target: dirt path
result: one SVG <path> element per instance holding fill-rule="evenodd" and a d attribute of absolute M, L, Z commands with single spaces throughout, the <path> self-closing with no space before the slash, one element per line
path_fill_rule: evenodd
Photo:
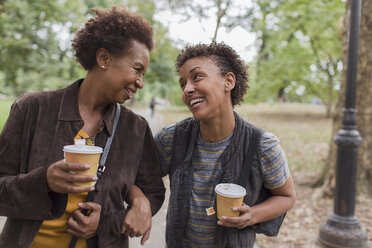
<path fill-rule="evenodd" d="M 317 191 L 305 184 L 301 185 L 309 175 L 300 171 L 293 171 L 293 176 L 295 184 L 297 196 L 296 206 L 288 212 L 278 236 L 273 238 L 262 235 L 258 235 L 257 242 L 263 248 L 314 248 L 319 246 L 316 243 L 318 238 L 319 226 L 325 222 L 333 211 L 333 199 L 317 199 L 315 196 Z M 356 202 L 355 213 L 363 229 L 367 231 L 369 240 L 368 247 L 372 247 L 372 211 L 370 210 L 372 205 L 372 199 L 364 196 L 359 196 Z"/>

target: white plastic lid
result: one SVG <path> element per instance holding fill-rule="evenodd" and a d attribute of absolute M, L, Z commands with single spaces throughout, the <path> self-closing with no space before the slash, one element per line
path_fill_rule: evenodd
<path fill-rule="evenodd" d="M 64 152 L 74 153 L 83 154 L 93 154 L 102 153 L 103 151 L 103 149 L 102 148 L 97 146 L 79 145 L 66 145 L 68 146 L 64 146 L 63 149 Z"/>
<path fill-rule="evenodd" d="M 246 189 L 241 186 L 236 184 L 230 183 L 223 183 L 216 185 L 215 190 L 216 193 L 223 196 L 233 198 L 239 198 L 246 195 Z"/>

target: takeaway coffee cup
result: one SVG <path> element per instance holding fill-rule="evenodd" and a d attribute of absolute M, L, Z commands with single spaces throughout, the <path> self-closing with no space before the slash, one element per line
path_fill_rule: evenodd
<path fill-rule="evenodd" d="M 63 147 L 65 158 L 66 161 L 76 163 L 87 164 L 91 167 L 87 170 L 81 171 L 74 171 L 75 174 L 82 175 L 88 175 L 92 176 L 96 175 L 98 165 L 101 154 L 104 150 L 102 148 L 97 146 L 79 145 L 68 145 Z M 82 187 L 89 187 L 93 186 L 95 182 L 93 181 L 91 182 L 75 182 L 74 185 Z"/>
<path fill-rule="evenodd" d="M 246 189 L 241 186 L 236 184 L 228 183 L 222 183 L 217 185 L 216 184 L 215 190 L 217 198 L 217 218 L 221 220 L 222 220 L 222 216 L 229 216 L 234 217 L 239 216 L 240 212 L 234 212 L 232 209 L 237 206 L 241 206 L 243 201 L 243 199 L 246 194 Z"/>

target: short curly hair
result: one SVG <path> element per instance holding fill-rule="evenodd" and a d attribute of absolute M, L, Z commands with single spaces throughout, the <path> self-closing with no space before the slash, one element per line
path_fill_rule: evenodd
<path fill-rule="evenodd" d="M 178 73 L 180 69 L 186 61 L 192 58 L 197 57 L 205 57 L 210 59 L 215 62 L 217 66 L 220 70 L 223 76 L 227 75 L 228 72 L 232 72 L 235 76 L 236 80 L 234 89 L 232 89 L 231 94 L 231 101 L 233 106 L 240 104 L 243 100 L 244 95 L 245 95 L 248 88 L 248 67 L 245 63 L 236 52 L 236 51 L 229 46 L 223 43 L 213 42 L 209 44 L 200 44 L 188 46 L 177 56 L 175 66 Z"/>
<path fill-rule="evenodd" d="M 125 54 L 130 47 L 132 40 L 136 40 L 142 43 L 151 51 L 153 47 L 153 29 L 151 23 L 145 19 L 142 15 L 130 12 L 124 7 L 120 8 L 115 6 L 110 9 L 93 8 L 92 11 L 96 13 L 96 17 L 92 18 L 86 22 L 84 27 L 78 31 L 72 42 L 72 46 L 75 51 L 75 55 L 77 60 L 82 66 L 86 70 L 92 69 L 96 64 L 96 53 L 99 48 L 106 48 L 109 52 L 119 56 Z"/>

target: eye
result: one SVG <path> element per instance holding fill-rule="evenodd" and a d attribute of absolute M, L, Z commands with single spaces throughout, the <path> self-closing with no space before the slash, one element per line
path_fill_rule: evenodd
<path fill-rule="evenodd" d="M 142 69 L 140 68 L 134 68 L 134 69 L 138 74 L 141 73 Z"/>
<path fill-rule="evenodd" d="M 203 76 L 203 75 L 199 73 L 198 73 L 196 74 L 195 74 L 193 78 L 194 80 L 198 80 L 204 77 Z"/>
<path fill-rule="evenodd" d="M 180 86 L 183 91 L 186 85 L 185 83 L 180 83 Z"/>

